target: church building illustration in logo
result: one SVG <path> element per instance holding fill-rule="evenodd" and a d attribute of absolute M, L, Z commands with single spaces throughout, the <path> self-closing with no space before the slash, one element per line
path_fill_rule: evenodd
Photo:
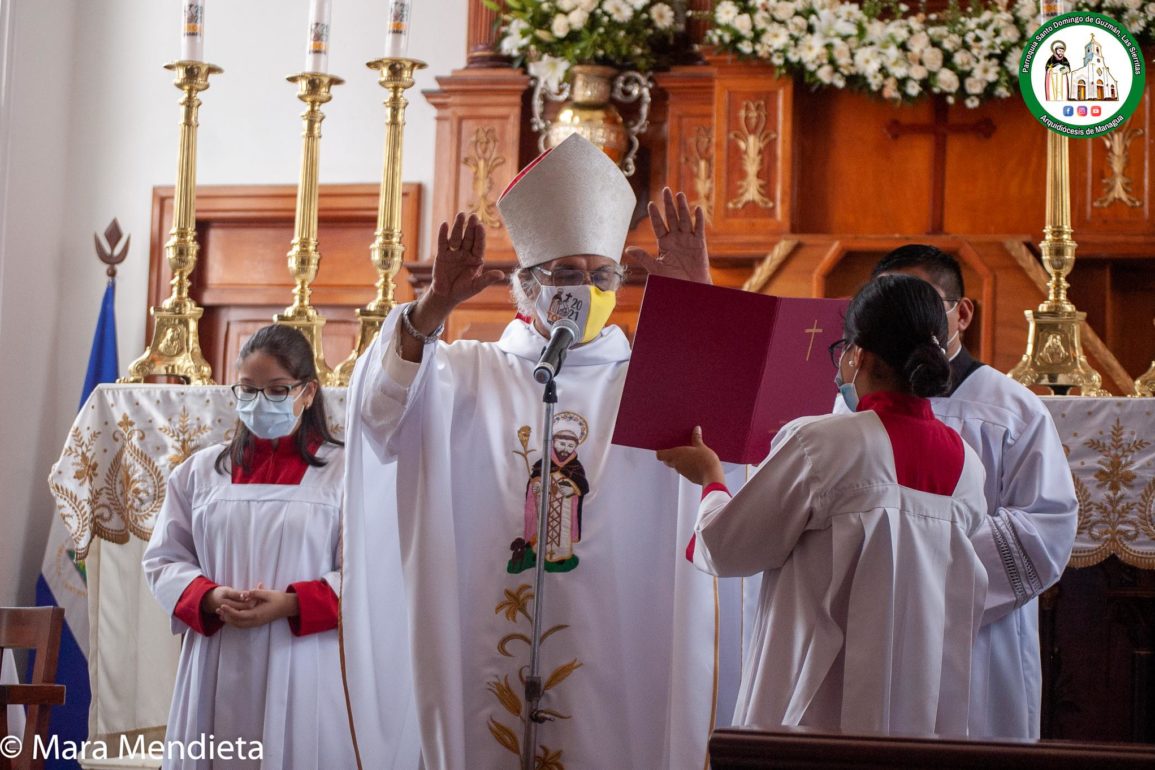
<path fill-rule="evenodd" d="M 1102 47 L 1093 32 L 1084 48 L 1083 66 L 1073 70 L 1066 56 L 1066 45 L 1062 39 L 1051 42 L 1052 55 L 1046 63 L 1045 98 L 1049 101 L 1118 101 L 1118 85 L 1104 57 Z"/>

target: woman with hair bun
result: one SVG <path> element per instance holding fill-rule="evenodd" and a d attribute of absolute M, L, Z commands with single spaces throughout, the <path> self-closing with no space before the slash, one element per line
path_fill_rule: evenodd
<path fill-rule="evenodd" d="M 349 768 L 357 766 L 343 691 L 337 628 L 344 459 L 343 444 L 331 435 L 311 347 L 304 335 L 288 326 L 271 325 L 258 330 L 244 345 L 238 357 L 238 383 L 232 386 L 239 418 L 230 444 L 199 450 L 174 470 L 142 564 L 149 587 L 183 638 L 166 739 L 164 768 Z M 231 756 L 184 750 L 199 740 L 231 745 Z"/>
<path fill-rule="evenodd" d="M 946 392 L 951 372 L 941 345 L 948 327 L 941 299 L 928 283 L 906 276 L 885 276 L 865 285 L 850 302 L 844 325 L 844 339 L 831 348 L 836 385 L 855 413 L 801 418 L 785 425 L 774 439 L 769 455 L 741 491 L 732 496 L 725 486 L 721 463 L 695 428 L 691 445 L 657 453 L 661 460 L 704 489 L 688 556 L 698 568 L 718 576 L 762 576 L 760 601 L 743 670 L 734 724 L 755 727 L 797 726 L 856 733 L 966 735 L 972 646 L 981 622 L 987 577 L 969 538 L 984 518 L 983 471 L 978 457 L 955 432 L 936 419 L 926 398 Z"/>

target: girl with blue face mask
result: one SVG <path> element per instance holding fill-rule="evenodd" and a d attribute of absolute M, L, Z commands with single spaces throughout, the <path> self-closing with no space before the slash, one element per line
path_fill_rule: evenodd
<path fill-rule="evenodd" d="M 150 588 L 172 620 L 173 631 L 184 635 L 166 739 L 186 742 L 210 734 L 218 740 L 261 742 L 263 767 L 312 768 L 319 756 L 331 767 L 356 767 L 344 701 L 337 631 L 344 451 L 342 443 L 331 435 L 311 347 L 296 329 L 275 325 L 260 329 L 245 344 L 238 357 L 238 383 L 232 387 L 239 417 L 230 444 L 200 450 L 174 470 L 142 564 Z M 201 767 L 173 760 L 164 767 Z"/>

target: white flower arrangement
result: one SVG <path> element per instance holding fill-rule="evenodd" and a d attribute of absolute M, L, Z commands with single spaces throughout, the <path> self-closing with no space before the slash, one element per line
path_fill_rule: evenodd
<path fill-rule="evenodd" d="M 560 81 L 570 64 L 602 64 L 645 72 L 650 71 L 656 63 L 656 51 L 670 46 L 675 31 L 676 13 L 668 0 L 505 0 L 503 8 L 488 0 L 486 6 L 502 12 L 500 50 L 528 68 L 532 74 L 543 76 L 556 83 Z"/>
<path fill-rule="evenodd" d="M 797 73 L 815 87 L 855 88 L 896 101 L 914 100 L 928 94 L 943 95 L 950 104 L 959 100 L 972 109 L 988 99 L 1010 97 L 1016 88 L 1023 39 L 1039 26 L 1038 0 L 1017 0 L 1012 6 L 1005 0 L 993 5 L 973 5 L 965 10 L 954 4 L 941 14 L 910 13 L 907 5 L 887 1 L 869 0 L 861 5 L 839 0 L 722 0 L 715 5 L 708 40 L 722 51 L 769 63 L 783 71 Z M 1155 3 L 1142 0 L 1079 0 L 1072 9 L 1097 11 L 1119 19 L 1138 40 L 1147 41 L 1155 37 Z"/>

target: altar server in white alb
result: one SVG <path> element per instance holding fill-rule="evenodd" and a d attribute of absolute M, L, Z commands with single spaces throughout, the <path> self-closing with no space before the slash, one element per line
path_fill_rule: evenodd
<path fill-rule="evenodd" d="M 734 718 L 735 724 L 766 729 L 784 725 L 857 733 L 966 735 L 971 650 L 983 611 L 987 578 L 970 539 L 984 521 L 983 472 L 978 455 L 951 429 L 936 420 L 926 397 L 946 391 L 950 371 L 940 340 L 946 340 L 946 315 L 932 287 L 917 279 L 899 275 L 870 282 L 852 300 L 845 317 L 845 340 L 837 344 L 837 382 L 858 413 L 804 417 L 787 424 L 774 438 L 770 454 L 742 490 L 732 497 L 724 483 L 721 465 L 696 428 L 691 446 L 659 452 L 658 456 L 704 488 L 691 551 L 695 565 L 720 577 L 762 574 L 762 590 Z"/>
<path fill-rule="evenodd" d="M 145 577 L 156 598 L 172 618 L 172 631 L 184 635 L 167 733 L 169 744 L 165 768 L 350 768 L 356 765 L 343 689 L 337 631 L 343 461 L 343 448 L 330 433 L 309 342 L 300 332 L 280 325 L 258 330 L 239 352 L 239 383 L 233 386 L 240 421 L 231 444 L 203 449 L 182 463 L 169 478 L 165 500 L 143 560 Z M 233 759 L 182 759 L 181 745 L 203 737 L 233 743 Z M 259 742 L 260 760 L 253 760 L 253 746 Z"/>
<path fill-rule="evenodd" d="M 1037 396 L 997 370 L 974 359 L 959 339 L 973 319 L 974 305 L 965 295 L 962 272 L 956 259 L 933 246 L 913 244 L 893 251 L 874 268 L 874 276 L 903 272 L 927 280 L 937 289 L 948 311 L 952 388 L 946 397 L 931 400 L 938 418 L 961 433 L 965 441 L 979 453 L 986 471 L 986 517 L 973 542 L 989 576 L 989 588 L 979 637 L 975 650 L 971 692 L 971 736 L 1034 739 L 1040 738 L 1041 672 L 1037 596 L 1059 580 L 1069 560 L 1077 528 L 1078 502 L 1062 443 L 1049 412 Z"/>
<path fill-rule="evenodd" d="M 713 722 L 715 661 L 714 582 L 681 557 L 693 523 L 699 492 L 645 451 L 610 445 L 630 353 L 629 341 L 618 326 L 605 326 L 624 276 L 620 261 L 636 198 L 621 171 L 599 150 L 577 134 L 528 165 L 497 202 L 520 263 L 512 281 L 522 316 L 510 322 L 497 343 L 437 341 L 450 310 L 504 277 L 484 264 L 484 230 L 473 216 L 441 227 L 431 287 L 417 302 L 396 308 L 357 367 L 351 386 L 348 423 L 350 520 L 396 516 L 407 591 L 413 674 L 425 767 L 458 770 L 518 767 L 526 708 L 521 678 L 528 669 L 533 617 L 540 611 L 533 592 L 535 568 L 547 570 L 541 669 L 545 690 L 541 705 L 551 719 L 538 728 L 535 755 L 541 768 L 702 768 Z M 395 671 L 394 651 L 372 643 L 374 616 L 395 611 L 388 607 L 359 616 L 348 612 L 343 628 L 348 666 L 366 675 L 351 683 L 353 715 L 362 758 L 389 747 L 375 744 L 371 716 L 381 709 L 375 671 Z M 709 282 L 702 216 L 666 191 L 666 218 L 650 209 L 660 248 L 658 258 L 638 255 L 648 270 Z M 541 478 L 542 389 L 532 374 L 556 313 L 573 313 L 583 331 L 559 375 L 550 478 Z M 370 556 L 345 562 L 350 590 L 374 580 L 375 562 Z M 549 494 L 547 532 L 538 532 L 534 512 L 540 495 Z M 382 486 L 383 464 L 395 465 L 395 492 Z M 399 551 L 376 551 L 381 562 Z M 376 620 L 381 629 L 397 618 Z"/>

